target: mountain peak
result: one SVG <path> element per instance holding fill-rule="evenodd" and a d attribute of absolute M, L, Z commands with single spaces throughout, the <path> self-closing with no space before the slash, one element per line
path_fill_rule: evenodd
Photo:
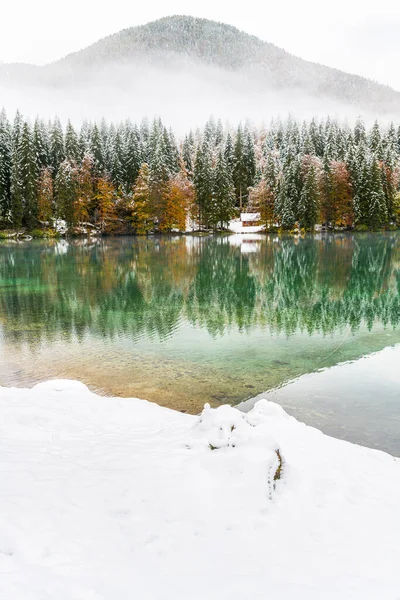
<path fill-rule="evenodd" d="M 247 62 L 260 50 L 267 47 L 276 49 L 273 45 L 262 41 L 256 37 L 239 30 L 234 26 L 202 18 L 183 15 L 164 17 L 139 26 L 128 28 L 100 40 L 82 51 L 71 54 L 57 62 L 73 61 L 78 60 L 81 64 L 86 63 L 91 64 L 97 60 L 127 60 L 138 54 L 150 54 L 153 58 L 166 52 L 178 54 L 198 60 L 232 69 L 239 68 Z"/>
<path fill-rule="evenodd" d="M 52 114 L 65 112 L 67 103 L 84 108 L 84 118 L 107 116 L 113 119 L 122 119 L 134 113 L 143 116 L 161 115 L 172 123 L 184 116 L 188 122 L 199 124 L 212 114 L 235 122 L 241 119 L 266 120 L 279 114 L 285 116 L 289 113 L 301 118 L 330 114 L 350 118 L 360 114 L 376 117 L 388 114 L 394 118 L 400 116 L 400 93 L 388 87 L 366 79 L 296 57 L 270 43 L 242 31 L 231 25 L 202 18 L 183 15 L 174 15 L 134 27 L 128 28 L 109 36 L 82 50 L 44 67 L 31 68 L 9 65 L 0 65 L 0 85 L 11 90 L 10 97 L 26 98 L 35 113 L 41 111 L 41 106 L 35 106 L 29 94 L 21 93 L 22 87 L 36 91 L 39 98 L 45 96 L 47 106 L 52 105 Z M 59 97 L 50 99 L 49 92 Z M 22 103 L 20 108 L 29 112 Z"/>

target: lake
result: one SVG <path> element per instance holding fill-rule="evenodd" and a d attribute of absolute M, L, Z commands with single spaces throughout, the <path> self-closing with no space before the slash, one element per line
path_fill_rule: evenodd
<path fill-rule="evenodd" d="M 236 404 L 271 389 L 283 388 L 276 398 L 291 414 L 336 436 L 400 454 L 400 393 L 394 359 L 384 372 L 381 361 L 369 363 L 367 387 L 364 372 L 341 364 L 390 348 L 400 360 L 400 322 L 400 234 L 390 233 L 325 235 L 294 238 L 248 235 L 194 237 L 104 238 L 96 240 L 0 242 L 0 385 L 26 386 L 50 378 L 71 378 L 80 380 L 100 394 L 145 398 L 183 411 L 198 412 L 206 402 Z M 288 381 L 338 365 L 325 383 L 311 379 L 282 387 Z"/>

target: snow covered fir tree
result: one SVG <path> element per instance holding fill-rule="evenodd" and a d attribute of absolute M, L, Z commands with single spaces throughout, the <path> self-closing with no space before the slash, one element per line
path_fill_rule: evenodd
<path fill-rule="evenodd" d="M 257 129 L 248 124 L 232 129 L 210 119 L 202 130 L 189 131 L 181 140 L 158 119 L 134 124 L 129 121 L 117 124 L 85 122 L 77 129 L 69 121 L 64 129 L 58 118 L 48 123 L 38 118 L 32 124 L 18 112 L 11 122 L 3 110 L 0 117 L 0 228 L 4 237 L 11 231 L 27 231 L 39 235 L 51 235 L 61 220 L 66 222 L 69 234 L 78 234 L 93 230 L 106 234 L 165 232 L 195 230 L 228 230 L 230 222 L 243 211 L 257 212 L 266 231 L 313 231 L 318 224 L 332 230 L 345 229 L 372 230 L 397 227 L 400 222 L 400 127 L 380 125 L 377 121 L 368 131 L 360 118 L 352 127 L 330 119 L 299 123 L 292 119 L 274 121 L 267 127 Z"/>

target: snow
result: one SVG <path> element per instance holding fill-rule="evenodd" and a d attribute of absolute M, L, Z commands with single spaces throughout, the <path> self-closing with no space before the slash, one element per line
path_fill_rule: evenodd
<path fill-rule="evenodd" d="M 59 380 L 38 385 L 32 389 L 0 388 L 0 598 L 7 600 L 139 600 L 186 599 L 196 600 L 293 599 L 394 600 L 400 598 L 400 512 L 400 461 L 389 455 L 330 438 L 288 416 L 278 405 L 261 399 L 248 414 L 225 405 L 215 410 L 206 406 L 200 417 L 183 414 L 141 400 L 97 397 L 81 383 Z M 281 479 L 274 481 L 279 465 L 278 449 L 283 461 Z"/>
<path fill-rule="evenodd" d="M 62 235 L 64 235 L 68 232 L 68 228 L 67 223 L 64 219 L 53 219 L 53 226 L 56 232 L 57 232 Z"/>

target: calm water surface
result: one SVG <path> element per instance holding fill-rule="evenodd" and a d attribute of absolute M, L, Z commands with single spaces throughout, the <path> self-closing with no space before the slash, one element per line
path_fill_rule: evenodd
<path fill-rule="evenodd" d="M 203 404 L 237 403 L 300 376 L 383 350 L 400 342 L 400 234 L 399 233 L 310 237 L 296 239 L 249 236 L 190 237 L 137 239 L 133 238 L 18 243 L 0 242 L 0 384 L 23 386 L 49 378 L 60 377 L 77 378 L 99 393 L 141 397 L 190 412 L 199 411 Z M 400 455 L 400 392 L 393 365 L 389 374 L 371 363 L 369 385 L 365 387 L 363 374 L 340 367 L 326 384 L 329 394 L 323 398 L 311 385 L 306 392 L 279 397 L 281 404 L 305 421 L 322 427 L 326 432 L 392 451 Z M 394 348 L 400 365 L 400 347 Z M 372 432 L 366 440 L 365 429 Z"/>

